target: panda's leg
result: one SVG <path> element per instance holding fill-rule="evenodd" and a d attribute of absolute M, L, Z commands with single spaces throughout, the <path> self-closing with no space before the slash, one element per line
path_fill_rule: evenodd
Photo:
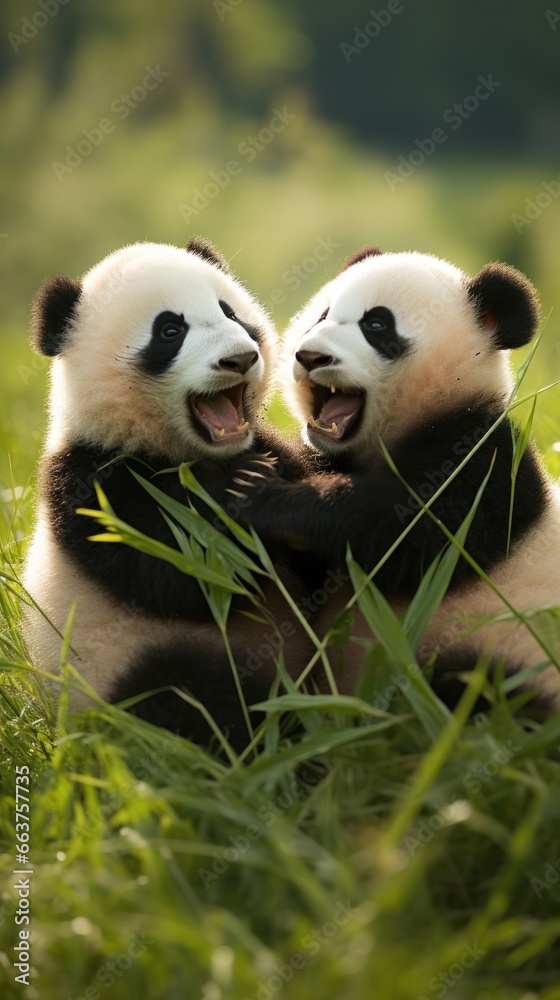
<path fill-rule="evenodd" d="M 181 624 L 181 631 L 172 634 L 169 624 L 159 622 L 155 639 L 134 652 L 125 671 L 113 684 L 109 697 L 112 702 L 123 701 L 158 688 L 171 686 L 185 691 L 204 706 L 237 752 L 243 750 L 249 741 L 249 734 L 232 669 L 217 627 L 212 624 Z M 295 680 L 309 662 L 314 648 L 288 606 L 274 586 L 265 587 L 264 600 L 275 625 L 257 622 L 239 614 L 232 614 L 228 623 L 228 637 L 246 706 L 267 700 L 276 672 L 276 660 L 282 651 L 288 674 Z M 132 710 L 137 715 L 206 747 L 215 739 L 213 731 L 202 713 L 174 691 L 166 690 L 139 700 Z M 250 712 L 249 717 L 254 730 L 264 720 L 264 712 Z M 296 584 L 285 569 L 282 573 L 285 584 Z M 248 603 L 247 610 L 255 610 Z"/>
<path fill-rule="evenodd" d="M 240 753 L 247 745 L 250 738 L 231 667 L 217 630 L 203 639 L 196 636 L 160 642 L 147 647 L 129 663 L 126 673 L 115 683 L 109 701 L 119 702 L 145 694 L 156 689 L 173 687 L 183 691 L 203 705 L 236 751 Z M 215 734 L 202 712 L 174 690 L 164 690 L 140 699 L 131 709 L 135 715 L 203 746 L 216 742 Z M 242 690 L 247 706 L 267 699 L 272 681 L 269 671 L 262 671 L 254 674 L 239 672 Z M 265 717 L 262 712 L 250 712 L 250 719 L 254 729 Z"/>
<path fill-rule="evenodd" d="M 454 648 L 443 649 L 438 655 L 430 672 L 430 686 L 447 707 L 453 710 L 457 705 L 465 690 L 465 683 L 460 677 L 475 670 L 483 653 L 483 648 L 457 644 Z M 353 607 L 352 638 L 344 648 L 344 666 L 342 675 L 334 649 L 328 647 L 329 658 L 341 693 L 354 694 L 365 669 L 369 650 L 369 643 L 376 638 L 361 613 Z M 514 695 L 521 690 L 533 694 L 529 703 L 531 714 L 538 718 L 559 708 L 558 687 L 551 682 L 558 677 L 558 671 L 550 666 L 532 683 L 515 690 Z M 353 593 L 349 586 L 332 599 L 313 624 L 319 636 L 324 636 L 335 616 L 341 612 Z M 511 676 L 523 668 L 524 662 L 513 655 L 501 656 L 494 654 L 489 662 L 488 673 L 490 679 L 502 661 L 506 676 Z M 439 643 L 434 642 L 430 648 L 423 644 L 422 649 L 417 651 L 418 663 L 424 668 Z M 489 701 L 483 696 L 479 696 L 472 710 L 472 715 L 489 710 Z M 390 602 L 396 614 L 401 615 L 406 606 L 406 600 L 395 598 Z M 399 671 L 395 668 L 390 686 L 392 691 L 398 679 Z M 442 633 L 440 624 L 439 639 L 448 638 L 448 632 Z M 455 635 L 461 631 L 461 626 L 457 625 Z M 406 682 L 406 673 L 400 678 Z"/>

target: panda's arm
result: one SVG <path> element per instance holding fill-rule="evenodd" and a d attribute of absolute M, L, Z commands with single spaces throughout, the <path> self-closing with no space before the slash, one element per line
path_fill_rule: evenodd
<path fill-rule="evenodd" d="M 308 477 L 301 484 L 272 481 L 247 509 L 247 518 L 264 539 L 306 539 L 313 550 L 335 568 L 344 564 L 347 544 L 363 569 L 370 572 L 416 516 L 420 508 L 400 479 L 381 461 L 368 473 L 351 475 L 323 474 Z M 469 512 L 488 471 L 492 470 L 469 532 L 466 549 L 477 564 L 486 570 L 505 557 L 507 546 L 513 445 L 510 425 L 505 421 L 470 459 L 430 508 L 452 534 L 456 532 Z M 410 436 L 392 455 L 402 477 L 425 503 L 465 458 L 475 442 L 472 419 L 459 435 L 456 423 L 441 423 Z M 446 544 L 446 534 L 425 512 L 396 548 L 375 579 L 386 588 L 416 587 L 428 566 Z M 517 473 L 511 540 L 520 537 L 541 514 L 547 499 L 541 471 L 531 449 L 526 450 Z M 455 583 L 475 572 L 464 559 L 460 559 L 454 576 Z M 477 417 L 474 430 L 481 425 Z"/>
<path fill-rule="evenodd" d="M 99 529 L 90 517 L 75 513 L 78 508 L 97 509 L 98 505 L 93 481 L 99 482 L 117 516 L 144 534 L 175 547 L 174 539 L 155 502 L 132 475 L 125 461 L 111 462 L 111 456 L 86 447 L 78 446 L 49 458 L 42 471 L 42 493 L 46 501 L 55 538 L 72 560 L 118 602 L 134 603 L 137 608 L 164 617 L 206 617 L 208 613 L 206 601 L 196 580 L 181 573 L 170 564 L 140 552 L 126 545 L 91 541 L 89 537 Z M 159 475 L 155 483 L 165 492 L 182 502 L 186 501 L 186 491 L 180 486 L 177 473 Z M 149 479 L 150 472 L 144 466 L 136 464 L 135 469 Z"/>
<path fill-rule="evenodd" d="M 153 470 L 164 470 L 170 464 L 166 461 L 124 459 L 87 445 L 77 445 L 65 451 L 49 457 L 42 468 L 42 491 L 56 541 L 79 567 L 118 602 L 134 603 L 136 607 L 158 616 L 196 619 L 210 617 L 208 605 L 197 580 L 177 570 L 172 564 L 122 544 L 92 542 L 89 537 L 97 532 L 97 526 L 91 518 L 75 512 L 80 508 L 98 509 L 94 481 L 99 483 L 117 517 L 149 537 L 176 549 L 176 542 L 155 501 L 132 475 L 129 466 L 149 480 Z M 236 481 L 249 464 L 257 474 L 253 479 L 255 497 L 270 476 L 277 474 L 274 456 L 253 451 L 222 463 L 196 463 L 194 473 L 213 498 L 236 517 L 241 508 L 228 491 L 240 488 Z M 177 473 L 160 471 L 153 481 L 164 493 L 183 504 L 190 500 L 201 513 L 219 527 L 221 523 L 202 502 L 188 494 L 181 484 Z M 285 474 L 294 477 L 300 471 L 287 445 L 279 454 L 279 464 Z M 266 443 L 274 447 L 274 438 Z"/>

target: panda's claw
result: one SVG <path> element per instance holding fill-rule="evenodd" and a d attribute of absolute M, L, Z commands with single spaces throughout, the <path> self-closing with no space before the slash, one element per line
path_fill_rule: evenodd
<path fill-rule="evenodd" d="M 254 459 L 253 464 L 262 466 L 266 468 L 269 468 L 274 465 L 278 462 L 278 457 L 272 457 L 266 461 L 262 461 L 261 459 Z"/>
<path fill-rule="evenodd" d="M 239 499 L 247 500 L 247 495 L 236 490 L 227 487 L 226 492 L 227 492 L 236 497 Z"/>

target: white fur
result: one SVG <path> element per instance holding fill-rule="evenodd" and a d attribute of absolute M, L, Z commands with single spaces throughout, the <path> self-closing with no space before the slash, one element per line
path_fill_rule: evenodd
<path fill-rule="evenodd" d="M 263 401 L 265 366 L 270 366 L 274 337 L 267 315 L 240 283 L 196 254 L 171 246 L 147 243 L 130 245 L 109 255 L 86 274 L 67 345 L 52 364 L 47 452 L 56 452 L 75 440 L 134 452 L 142 449 L 167 455 L 171 462 L 189 461 L 206 453 L 216 457 L 217 448 L 194 433 L 186 402 L 187 393 L 214 393 L 245 380 L 248 384 L 246 396 L 253 417 Z M 150 342 L 152 321 L 164 309 L 183 315 L 190 328 L 180 351 L 169 372 L 152 380 L 135 371 L 131 363 L 135 354 Z M 257 349 L 257 345 L 240 325 L 224 316 L 218 300 L 226 300 L 240 318 L 264 331 L 260 358 L 245 376 L 212 369 L 225 356 Z M 224 457 L 251 445 L 253 427 L 246 441 L 219 447 Z"/>
<path fill-rule="evenodd" d="M 253 425 L 246 439 L 217 447 L 195 433 L 186 401 L 187 394 L 214 393 L 245 380 L 248 384 L 245 396 L 247 415 L 252 426 L 269 384 L 275 337 L 266 313 L 238 281 L 194 253 L 171 246 L 147 243 L 128 246 L 109 255 L 85 275 L 75 317 L 60 356 L 52 362 L 47 453 L 56 453 L 78 441 L 133 453 L 141 449 L 168 457 L 170 465 L 208 455 L 218 459 L 250 447 L 254 432 Z M 62 642 L 57 630 L 63 633 L 72 604 L 77 604 L 71 638 L 74 653 L 70 658 L 85 679 L 102 696 L 108 697 L 114 681 L 146 644 L 202 635 L 209 644 L 222 642 L 214 626 L 158 619 L 140 609 L 118 604 L 85 576 L 53 539 L 45 508 L 41 508 L 25 562 L 23 584 L 45 615 L 27 608 L 24 613 L 24 633 L 33 662 L 45 671 L 59 673 Z M 167 373 L 152 379 L 137 371 L 131 361 L 150 340 L 153 320 L 163 310 L 183 315 L 190 328 L 178 355 Z M 232 354 L 258 350 L 260 357 L 245 375 L 213 369 L 219 360 Z M 225 300 L 243 321 L 258 327 L 263 336 L 259 346 L 237 322 L 225 317 L 218 300 Z M 72 707 L 79 707 L 83 700 L 75 694 Z"/>
<path fill-rule="evenodd" d="M 304 439 L 325 451 L 345 451 L 363 463 L 378 450 L 378 436 L 389 446 L 410 430 L 478 396 L 505 404 L 513 386 L 507 351 L 501 351 L 492 346 L 491 331 L 480 326 L 467 293 L 467 276 L 449 263 L 420 253 L 390 253 L 364 259 L 348 268 L 321 289 L 292 321 L 285 336 L 284 367 L 293 373 L 293 382 L 285 387 L 287 401 L 302 424 Z M 525 625 L 511 620 L 483 624 L 459 645 L 453 645 L 464 631 L 489 616 L 507 614 L 505 602 L 485 583 L 477 578 L 445 597 L 420 643 L 419 656 L 423 661 L 436 649 L 461 648 L 509 657 L 511 662 L 529 666 L 550 662 L 542 647 Z M 544 517 L 514 546 L 509 558 L 491 572 L 493 582 L 517 611 L 560 606 L 560 489 L 550 481 L 550 503 Z M 365 410 L 357 433 L 347 442 L 310 434 L 307 421 L 312 403 L 307 381 L 311 376 L 295 359 L 296 351 L 309 350 L 335 357 L 337 365 L 313 370 L 311 378 L 320 384 L 360 388 L 366 392 Z M 364 312 L 376 306 L 386 306 L 394 312 L 398 333 L 411 342 L 411 350 L 394 362 L 379 355 L 366 340 L 357 324 Z M 358 644 L 350 646 L 343 690 L 352 690 L 363 668 L 363 652 Z M 550 665 L 535 684 L 549 693 L 560 710 L 560 671 Z M 349 590 L 326 610 L 318 628 L 321 635 L 352 594 Z M 554 649 L 558 634 L 541 620 L 531 619 L 533 627 Z M 356 636 L 371 634 L 359 614 L 355 626 Z M 406 604 L 394 602 L 395 610 L 401 614 Z M 328 307 L 330 312 L 323 322 L 316 322 Z"/>
<path fill-rule="evenodd" d="M 98 586 L 84 575 L 59 547 L 53 537 L 45 511 L 41 510 L 32 542 L 28 551 L 23 582 L 44 613 L 25 607 L 23 618 L 25 639 L 32 662 L 42 670 L 55 676 L 60 673 L 62 641 L 71 609 L 75 605 L 69 659 L 89 686 L 103 698 L 109 698 L 115 683 L 145 648 L 183 640 L 187 643 L 202 640 L 209 652 L 224 649 L 220 634 L 213 623 L 158 618 L 126 603 L 118 604 Z M 262 636 L 255 632 L 255 627 L 243 614 L 231 614 L 228 626 L 228 638 L 239 668 L 254 670 L 254 661 L 261 656 L 263 676 L 274 676 L 273 650 L 264 628 Z M 274 620 L 290 627 L 284 630 L 283 651 L 289 675 L 297 679 L 311 657 L 313 649 L 281 595 L 274 586 L 267 594 L 267 607 Z M 69 703 L 74 711 L 87 706 L 91 702 L 82 687 L 72 684 Z M 304 595 L 298 580 L 287 571 L 283 575 L 284 584 L 298 604 Z M 154 687 L 158 687 L 161 679 L 154 677 Z M 248 601 L 246 611 L 255 610 Z"/>
<path fill-rule="evenodd" d="M 284 340 L 284 367 L 293 372 L 293 381 L 286 389 L 287 403 L 303 425 L 303 439 L 326 450 L 346 449 L 359 457 L 378 447 L 378 435 L 389 445 L 409 429 L 472 396 L 473 392 L 505 399 L 511 389 L 511 377 L 505 353 L 492 349 L 490 333 L 480 328 L 467 293 L 466 276 L 454 266 L 435 257 L 414 253 L 390 253 L 364 259 L 348 268 L 321 289 L 292 320 Z M 306 422 L 311 412 L 311 394 L 306 383 L 310 375 L 295 359 L 295 353 L 304 349 L 334 356 L 335 365 L 313 371 L 311 377 L 316 383 L 366 390 L 366 397 L 361 424 L 348 443 L 310 437 Z M 411 342 L 411 351 L 396 361 L 382 357 L 366 340 L 358 324 L 365 311 L 382 304 L 394 313 L 399 334 Z M 316 323 L 328 306 L 330 312 L 324 321 Z"/>
<path fill-rule="evenodd" d="M 46 514 L 41 511 L 27 556 L 23 582 L 43 613 L 27 608 L 24 612 L 24 634 L 31 661 L 46 672 L 57 676 L 61 667 L 62 640 L 73 603 L 75 611 L 71 635 L 71 650 L 68 658 L 88 684 L 102 697 L 107 698 L 115 681 L 146 645 L 201 634 L 208 626 L 195 626 L 175 620 L 162 621 L 146 614 L 142 608 L 134 608 L 124 603 L 117 604 L 82 573 L 73 561 L 69 559 L 53 538 Z M 71 705 L 75 709 L 87 706 L 88 700 L 81 688 L 77 687 L 72 692 Z"/>
<path fill-rule="evenodd" d="M 503 620 L 480 625 L 465 643 L 479 653 L 486 652 L 524 666 L 534 666 L 550 662 L 546 649 L 559 654 L 558 626 L 544 616 L 535 617 L 530 613 L 534 610 L 560 608 L 560 492 L 557 484 L 551 484 L 550 503 L 543 517 L 513 548 L 509 558 L 493 569 L 491 575 L 492 582 L 513 608 L 528 615 L 528 622 L 535 634 L 523 623 L 509 616 L 507 605 L 487 584 L 478 578 L 446 596 L 423 637 L 419 652 L 422 658 L 437 647 L 450 646 L 462 631 L 492 615 L 508 616 Z M 556 707 L 560 710 L 560 670 L 550 665 L 534 684 L 551 695 Z"/>

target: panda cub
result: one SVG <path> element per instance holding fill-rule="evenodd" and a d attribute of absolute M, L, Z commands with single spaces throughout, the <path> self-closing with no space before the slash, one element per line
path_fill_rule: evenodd
<path fill-rule="evenodd" d="M 251 506 L 251 523 L 264 538 L 303 539 L 333 567 L 343 566 L 348 543 L 357 562 L 370 573 L 422 508 L 382 456 L 382 441 L 404 481 L 424 503 L 448 480 L 430 510 L 455 534 L 472 506 L 487 474 L 488 480 L 466 540 L 465 549 L 516 611 L 560 606 L 560 496 L 558 485 L 547 476 L 531 443 L 524 452 L 515 476 L 510 536 L 508 540 L 514 447 L 517 434 L 506 416 L 459 470 L 460 465 L 503 414 L 513 387 L 508 351 L 529 343 L 538 329 L 539 313 L 535 290 L 527 278 L 509 265 L 488 264 L 472 279 L 448 262 L 416 252 L 386 253 L 370 246 L 349 257 L 341 273 L 321 289 L 292 321 L 286 335 L 286 368 L 291 377 L 287 400 L 302 426 L 305 442 L 329 464 L 300 483 L 275 482 Z M 447 593 L 416 651 L 421 664 L 438 654 L 434 680 L 475 665 L 483 651 L 512 673 L 530 665 L 544 667 L 533 682 L 543 703 L 560 709 L 560 635 L 551 618 L 508 618 L 506 604 L 461 556 Z M 448 542 L 438 523 L 424 513 L 377 573 L 374 580 L 397 611 L 404 611 L 427 569 Z M 352 689 L 363 666 L 359 645 L 350 644 L 343 689 Z M 321 635 L 351 594 L 340 592 L 317 627 Z M 361 618 L 356 625 L 358 634 L 371 635 Z M 503 620 L 488 622 L 484 618 L 500 614 Z"/>
<path fill-rule="evenodd" d="M 61 638 L 73 601 L 76 607 L 71 639 L 75 665 L 86 680 L 105 700 L 117 701 L 170 684 L 184 687 L 207 707 L 237 747 L 245 745 L 247 735 L 230 666 L 198 582 L 167 563 L 122 544 L 94 543 L 87 539 L 96 529 L 90 518 L 76 514 L 76 508 L 97 506 L 93 482 L 98 480 L 117 515 L 138 530 L 173 547 L 175 540 L 155 502 L 131 474 L 129 465 L 146 478 L 157 472 L 156 485 L 178 502 L 198 504 L 180 485 L 177 473 L 161 471 L 195 459 L 197 480 L 226 508 L 236 479 L 249 466 L 255 481 L 265 481 L 275 458 L 288 478 L 302 475 L 305 467 L 295 452 L 257 424 L 259 410 L 270 384 L 275 344 L 273 331 L 265 312 L 233 276 L 221 255 L 207 240 L 193 239 L 185 249 L 148 243 L 132 244 L 109 255 L 77 282 L 61 275 L 45 282 L 36 297 L 32 312 L 31 339 L 36 351 L 52 357 L 48 434 L 40 472 L 40 496 L 35 529 L 25 561 L 23 583 L 40 610 L 26 610 L 23 633 L 35 665 L 54 674 L 60 670 Z M 140 702 L 135 711 L 149 719 L 204 744 L 211 734 L 201 714 L 171 691 Z M 262 627 L 232 612 L 228 632 L 237 665 L 242 666 L 261 639 Z M 266 698 L 274 669 L 272 658 L 246 684 L 247 704 Z M 278 554 L 285 581 L 297 599 L 302 583 L 286 552 Z M 307 662 L 308 654 L 294 628 L 293 648 L 284 650 L 295 674 Z M 267 594 L 269 609 L 281 622 L 290 617 L 275 592 Z"/>

